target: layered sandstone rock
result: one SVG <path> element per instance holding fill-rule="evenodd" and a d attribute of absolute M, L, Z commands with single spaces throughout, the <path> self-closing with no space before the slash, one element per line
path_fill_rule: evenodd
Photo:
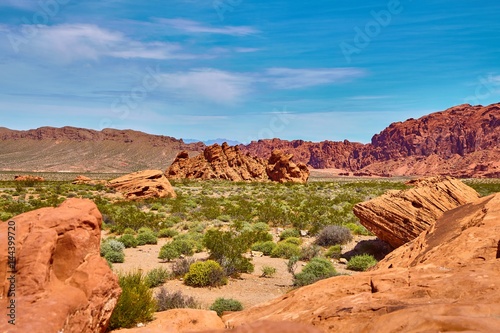
<path fill-rule="evenodd" d="M 106 180 L 94 180 L 88 177 L 82 175 L 78 175 L 72 182 L 72 184 L 79 185 L 96 185 L 100 184 L 105 185 L 108 183 Z"/>
<path fill-rule="evenodd" d="M 143 170 L 126 175 L 109 181 L 108 186 L 115 189 L 123 194 L 128 200 L 135 200 L 153 198 L 175 198 L 176 196 L 175 192 L 169 181 L 161 170 Z"/>
<path fill-rule="evenodd" d="M 268 176 L 270 180 L 282 183 L 287 182 L 306 183 L 309 177 L 309 171 L 306 165 L 302 163 L 296 164 L 292 162 L 293 154 L 286 154 L 279 150 L 274 150 L 269 158 L 268 163 L 266 170 Z"/>
<path fill-rule="evenodd" d="M 475 190 L 458 180 L 448 177 L 434 177 L 408 182 L 415 187 L 407 190 L 398 191 L 394 190 L 372 200 L 355 205 L 353 212 L 360 219 L 360 223 L 382 240 L 394 247 L 398 247 L 416 238 L 419 234 L 427 229 L 445 212 L 478 199 L 479 195 Z"/>
<path fill-rule="evenodd" d="M 40 176 L 24 175 L 16 175 L 14 178 L 15 181 L 25 181 L 38 182 L 42 182 L 46 180 L 44 178 Z"/>
<path fill-rule="evenodd" d="M 286 321 L 277 322 L 264 320 L 239 326 L 229 332 L 236 333 L 301 333 L 322 333 L 323 331 L 311 325 L 294 322 Z M 223 333 L 228 331 L 226 330 L 212 330 L 208 331 L 198 332 L 200 333 Z"/>
<path fill-rule="evenodd" d="M 118 284 L 118 280 L 104 259 L 99 255 L 102 216 L 92 201 L 81 199 L 69 199 L 56 208 L 44 208 L 19 215 L 0 225 L 0 248 L 7 249 L 9 235 L 16 235 L 10 239 L 15 239 L 15 250 L 15 273 L 11 272 L 12 266 L 8 266 L 8 255 L 0 255 L 0 307 L 6 310 L 13 300 L 15 305 L 15 326 L 8 323 L 4 311 L 0 323 L 0 332 L 81 333 L 104 332 L 121 291 Z M 9 298 L 9 289 L 15 291 Z"/>
<path fill-rule="evenodd" d="M 206 180 L 211 179 L 222 179 L 235 181 L 258 180 L 264 180 L 267 178 L 265 170 L 265 165 L 263 160 L 243 154 L 237 146 L 230 147 L 226 142 L 221 145 L 215 144 L 206 148 L 203 153 L 190 159 L 186 151 L 178 154 L 171 166 L 167 169 L 166 174 L 169 178 L 178 179 L 183 179 L 181 178 Z"/>
<path fill-rule="evenodd" d="M 426 231 L 412 241 L 396 249 L 372 270 L 352 276 L 338 276 L 295 290 L 267 303 L 239 312 L 226 315 L 222 318 L 228 327 L 237 327 L 260 320 L 291 321 L 312 324 L 324 332 L 357 332 L 384 333 L 427 332 L 496 332 L 500 326 L 500 233 L 500 194 L 495 194 L 446 212 Z"/>
<path fill-rule="evenodd" d="M 111 331 L 117 333 L 179 333 L 190 332 L 213 329 L 224 329 L 225 327 L 224 323 L 215 311 L 200 310 L 194 309 L 174 309 L 155 313 L 155 319 L 144 327 L 127 329 L 123 329 Z"/>

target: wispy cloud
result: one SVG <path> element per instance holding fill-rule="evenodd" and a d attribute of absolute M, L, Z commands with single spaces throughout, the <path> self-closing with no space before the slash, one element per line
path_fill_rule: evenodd
<path fill-rule="evenodd" d="M 184 97 L 196 99 L 200 97 L 211 102 L 222 104 L 230 104 L 238 102 L 250 89 L 251 80 L 245 76 L 235 73 L 212 69 L 196 69 L 186 72 L 181 72 L 162 74 L 162 82 L 164 82 L 165 87 L 178 94 Z"/>
<path fill-rule="evenodd" d="M 67 63 L 78 60 L 97 60 L 103 57 L 123 58 L 164 59 L 192 58 L 192 55 L 183 54 L 180 46 L 174 43 L 154 42 L 143 42 L 131 39 L 120 32 L 108 30 L 95 25 L 85 24 L 63 24 L 54 26 L 21 26 L 18 32 L 11 28 L 9 34 L 21 42 L 16 46 L 22 53 L 38 56 L 44 56 L 50 59 Z M 36 37 L 28 39 L 19 34 L 22 28 L 36 30 Z"/>
<path fill-rule="evenodd" d="M 270 68 L 266 70 L 266 79 L 277 88 L 282 89 L 295 89 L 342 82 L 365 76 L 366 74 L 364 70 L 355 68 L 330 68 L 308 69 L 276 68 Z"/>
<path fill-rule="evenodd" d="M 191 20 L 183 19 L 158 19 L 158 22 L 171 26 L 175 29 L 189 33 L 201 33 L 218 34 L 236 36 L 243 36 L 255 34 L 260 31 L 252 27 L 246 26 L 231 26 L 215 27 L 204 25 L 199 22 Z"/>

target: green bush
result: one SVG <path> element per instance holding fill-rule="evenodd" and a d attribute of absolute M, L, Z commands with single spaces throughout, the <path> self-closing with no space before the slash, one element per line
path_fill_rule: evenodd
<path fill-rule="evenodd" d="M 125 247 L 123 243 L 115 239 L 105 239 L 101 244 L 100 252 L 101 256 L 105 258 L 109 263 L 123 263 L 125 259 L 125 255 L 123 251 Z"/>
<path fill-rule="evenodd" d="M 271 257 L 278 258 L 283 258 L 288 259 L 292 257 L 293 256 L 300 256 L 301 252 L 301 251 L 300 247 L 294 244 L 283 242 L 279 242 L 272 252 L 271 253 Z"/>
<path fill-rule="evenodd" d="M 181 254 L 180 253 L 176 247 L 171 243 L 167 243 L 161 247 L 158 258 L 161 259 L 165 260 L 170 261 L 174 259 L 179 258 Z"/>
<path fill-rule="evenodd" d="M 146 274 L 145 279 L 150 288 L 153 288 L 159 286 L 163 284 L 169 279 L 170 275 L 170 274 L 167 269 L 166 269 L 162 267 L 158 267 L 151 270 Z"/>
<path fill-rule="evenodd" d="M 138 242 L 134 235 L 130 234 L 124 234 L 117 240 L 124 244 L 125 248 L 134 248 L 138 246 Z"/>
<path fill-rule="evenodd" d="M 178 231 L 175 230 L 170 228 L 163 228 L 165 229 L 161 229 L 158 233 L 158 237 L 161 238 L 172 238 L 178 235 L 179 234 Z"/>
<path fill-rule="evenodd" d="M 302 241 L 299 237 L 290 237 L 286 238 L 283 242 L 297 245 L 297 246 L 301 245 Z"/>
<path fill-rule="evenodd" d="M 172 241 L 172 242 L 168 244 L 175 249 L 181 254 L 188 256 L 192 256 L 194 253 L 194 248 L 193 250 L 194 245 L 194 241 L 193 240 L 178 238 Z"/>
<path fill-rule="evenodd" d="M 151 228 L 147 227 L 142 227 L 138 229 L 138 231 L 139 235 L 141 233 L 153 233 L 153 230 Z"/>
<path fill-rule="evenodd" d="M 148 284 L 142 273 L 136 271 L 123 274 L 119 273 L 119 284 L 122 290 L 122 293 L 113 312 L 110 320 L 109 329 L 128 328 L 134 327 L 139 323 L 145 323 L 153 319 L 153 315 L 156 309 L 156 303 L 153 297 L 153 290 L 149 288 Z"/>
<path fill-rule="evenodd" d="M 212 260 L 208 260 L 204 262 L 196 262 L 191 265 L 189 271 L 184 278 L 184 283 L 189 286 L 198 287 L 216 287 L 221 286 L 227 284 L 227 279 L 224 274 L 222 267 L 216 262 Z"/>
<path fill-rule="evenodd" d="M 239 301 L 232 299 L 217 298 L 214 302 L 210 307 L 209 309 L 217 312 L 218 316 L 222 316 L 223 312 L 228 311 L 239 311 L 243 310 L 243 306 L 242 305 Z"/>
<path fill-rule="evenodd" d="M 272 251 L 276 248 L 277 244 L 272 241 L 266 241 L 264 242 L 258 242 L 253 244 L 251 248 L 253 252 L 254 251 L 258 251 L 261 252 L 265 255 L 267 256 L 271 255 Z"/>
<path fill-rule="evenodd" d="M 311 260 L 303 269 L 301 273 L 295 274 L 294 279 L 294 286 L 298 287 L 307 285 L 326 278 L 331 277 L 337 274 L 335 269 L 332 263 L 326 259 L 317 257 Z"/>
<path fill-rule="evenodd" d="M 371 255 L 365 254 L 361 255 L 358 255 L 353 257 L 349 260 L 347 265 L 347 269 L 357 271 L 365 271 L 369 268 L 376 265 L 377 264 L 377 260 Z"/>
<path fill-rule="evenodd" d="M 138 234 L 136 240 L 137 238 L 138 245 L 155 244 L 157 244 L 158 241 L 156 235 L 151 231 L 147 231 L 145 232 L 141 232 Z"/>
<path fill-rule="evenodd" d="M 315 257 L 319 256 L 322 250 L 323 249 L 319 246 L 313 244 L 313 245 L 308 246 L 301 249 L 300 259 L 306 261 L 308 261 Z"/>
<path fill-rule="evenodd" d="M 354 223 L 347 223 L 345 226 L 349 229 L 351 230 L 352 234 L 357 235 L 362 235 L 367 236 L 372 235 L 370 231 L 365 228 L 364 226 Z"/>
<path fill-rule="evenodd" d="M 259 232 L 263 232 L 268 233 L 270 230 L 270 228 L 268 224 L 264 222 L 258 222 L 254 224 L 253 223 L 252 228 L 253 230 Z"/>
<path fill-rule="evenodd" d="M 162 286 L 159 291 L 155 296 L 157 305 L 157 311 L 164 311 L 172 309 L 183 308 L 189 308 L 198 309 L 202 307 L 200 305 L 193 297 L 184 295 L 181 291 L 169 292 Z"/>
<path fill-rule="evenodd" d="M 352 240 L 352 235 L 349 229 L 343 226 L 333 225 L 328 225 L 321 230 L 318 235 L 316 239 L 316 244 L 322 246 L 330 246 L 339 244 L 342 245 L 347 243 Z"/>
<path fill-rule="evenodd" d="M 299 238 L 300 237 L 300 233 L 299 230 L 295 229 L 285 229 L 285 230 L 281 232 L 280 236 L 280 240 L 284 240 L 291 237 L 295 237 Z"/>
<path fill-rule="evenodd" d="M 277 270 L 276 269 L 276 268 L 269 266 L 263 266 L 262 268 L 262 272 L 261 277 L 271 277 L 275 275 Z"/>
<path fill-rule="evenodd" d="M 329 247 L 325 254 L 326 257 L 329 257 L 335 259 L 340 259 L 342 252 L 342 246 L 339 244 L 337 244 Z"/>
<path fill-rule="evenodd" d="M 126 234 L 135 235 L 136 233 L 133 229 L 128 227 L 129 228 L 125 228 L 125 230 L 123 232 L 124 236 Z"/>

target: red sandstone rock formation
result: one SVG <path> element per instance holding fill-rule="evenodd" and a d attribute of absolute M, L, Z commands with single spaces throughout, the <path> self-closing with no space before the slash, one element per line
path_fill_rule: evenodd
<path fill-rule="evenodd" d="M 109 183 L 105 180 L 94 180 L 88 177 L 82 175 L 78 175 L 72 182 L 72 184 L 79 185 L 95 185 L 100 184 L 105 185 Z"/>
<path fill-rule="evenodd" d="M 394 247 L 398 247 L 414 239 L 422 232 L 428 229 L 445 212 L 478 199 L 479 195 L 475 190 L 458 180 L 447 177 L 435 177 L 409 182 L 409 184 L 415 186 L 411 189 L 399 191 L 389 191 L 385 194 L 369 201 L 357 204 L 352 211 L 360 219 L 360 223 L 382 240 Z"/>
<path fill-rule="evenodd" d="M 270 180 L 282 183 L 289 182 L 304 183 L 304 185 L 307 181 L 310 173 L 306 165 L 302 163 L 296 164 L 292 162 L 293 154 L 285 154 L 279 150 L 274 150 L 269 158 L 268 163 L 266 170 L 268 176 Z"/>
<path fill-rule="evenodd" d="M 175 192 L 170 183 L 161 170 L 145 170 L 132 173 L 109 181 L 108 186 L 124 194 L 125 197 L 130 200 L 138 200 L 152 198 L 175 198 L 176 196 Z"/>
<path fill-rule="evenodd" d="M 446 212 L 434 224 L 415 239 L 392 252 L 372 270 L 352 276 L 338 276 L 295 290 L 267 303 L 223 316 L 226 326 L 237 327 L 260 320 L 289 321 L 312 324 L 323 332 L 349 332 L 392 333 L 419 332 L 497 332 L 500 322 L 500 194 L 495 194 Z"/>
<path fill-rule="evenodd" d="M 0 256 L 0 306 L 3 310 L 0 322 L 0 332 L 22 332 L 52 333 L 56 332 L 75 333 L 87 333 L 104 332 L 121 291 L 118 284 L 118 280 L 104 259 L 99 255 L 102 216 L 92 201 L 81 199 L 69 199 L 57 208 L 44 208 L 19 215 L 0 225 L 0 248 L 8 250 L 8 240 L 15 241 L 10 247 L 15 249 L 15 263 L 16 273 L 12 273 L 7 254 Z M 15 326 L 8 323 L 7 308 L 15 300 Z M 13 285 L 15 294 L 9 297 L 9 291 Z M 12 286 L 8 278 L 12 276 L 16 277 Z"/>
<path fill-rule="evenodd" d="M 16 175 L 14 178 L 15 181 L 27 181 L 42 182 L 46 180 L 44 178 L 39 176 L 25 175 Z"/>

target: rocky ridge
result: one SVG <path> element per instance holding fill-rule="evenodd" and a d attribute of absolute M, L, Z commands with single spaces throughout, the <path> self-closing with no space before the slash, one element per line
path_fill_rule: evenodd
<path fill-rule="evenodd" d="M 128 174 L 123 176 L 109 181 L 107 184 L 108 187 L 113 188 L 120 192 L 129 200 L 139 200 L 151 198 L 175 198 L 176 194 L 173 188 L 163 172 L 160 170 L 144 170 Z"/>

